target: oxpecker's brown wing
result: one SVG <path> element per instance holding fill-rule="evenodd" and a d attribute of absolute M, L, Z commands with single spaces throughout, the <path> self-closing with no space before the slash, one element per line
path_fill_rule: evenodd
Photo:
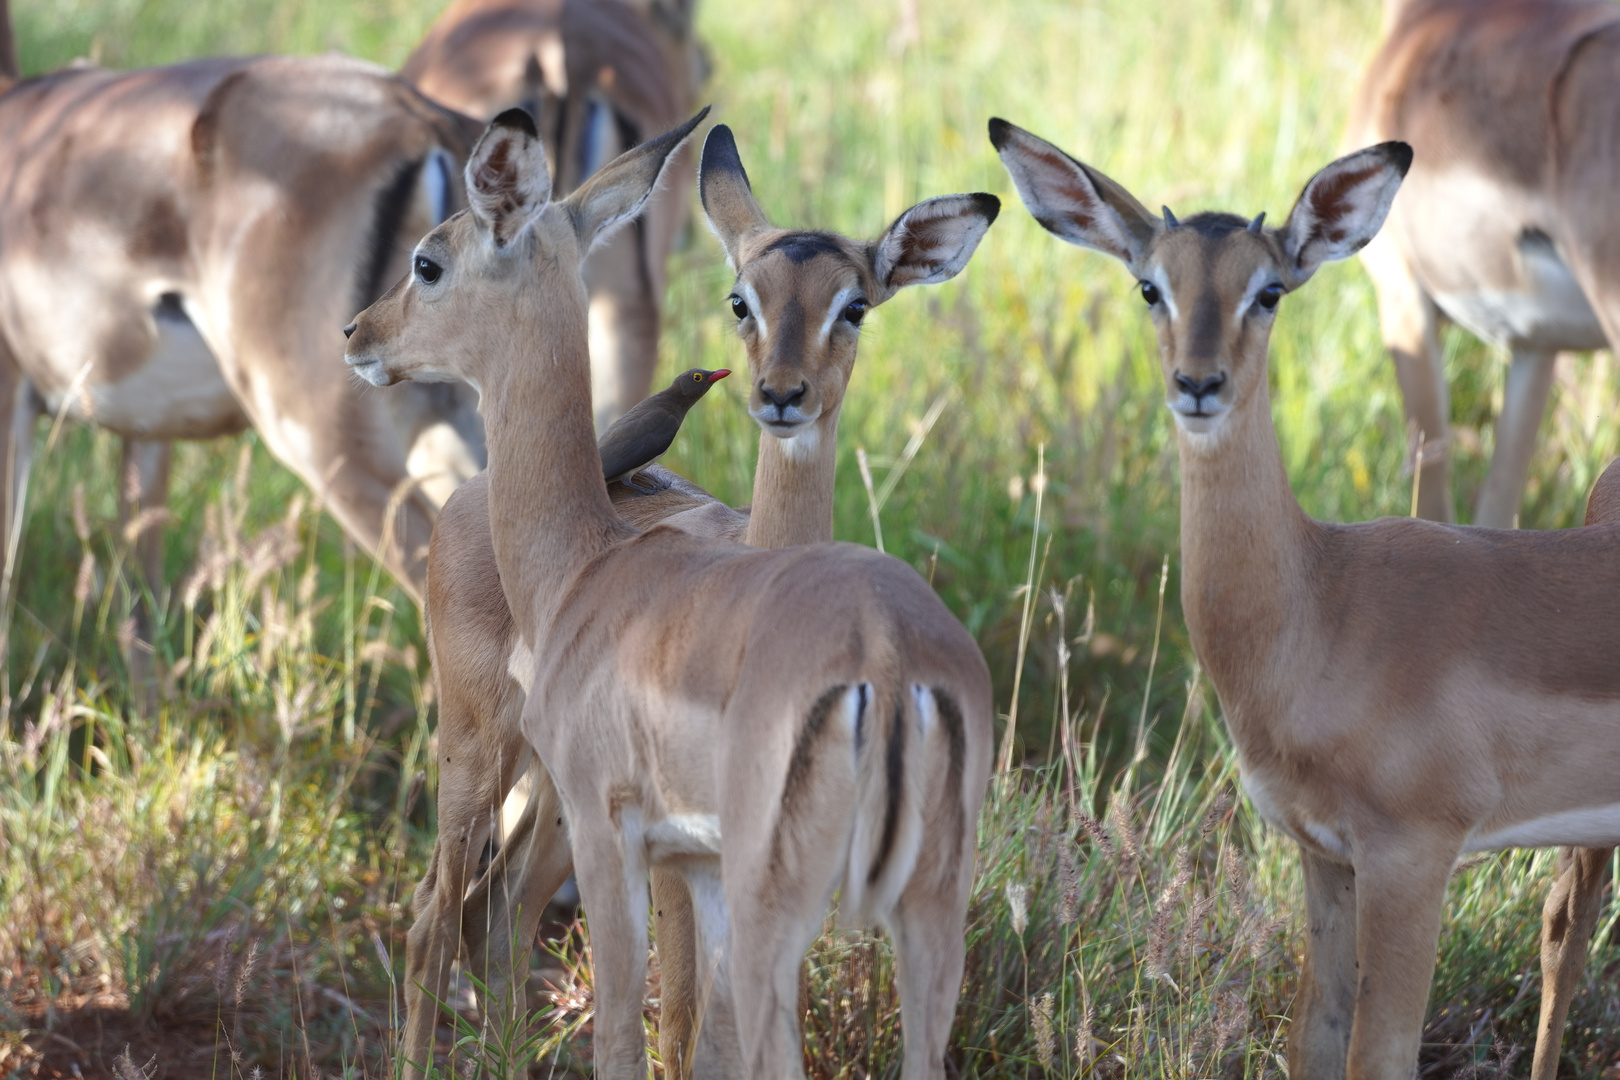
<path fill-rule="evenodd" d="M 686 410 L 682 408 L 677 411 L 654 399 L 649 399 L 624 415 L 605 432 L 599 442 L 604 477 L 610 482 L 624 477 L 653 462 L 669 448 L 678 432 Z"/>

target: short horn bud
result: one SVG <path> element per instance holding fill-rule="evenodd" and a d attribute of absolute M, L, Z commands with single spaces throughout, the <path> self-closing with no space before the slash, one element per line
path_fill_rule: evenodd
<path fill-rule="evenodd" d="M 1261 232 L 1266 213 L 1263 211 L 1246 226 L 1249 232 L 1257 234 Z"/>
<path fill-rule="evenodd" d="M 1174 228 L 1178 227 L 1180 223 L 1168 206 L 1162 206 L 1163 218 L 1166 224 L 1167 228 Z"/>

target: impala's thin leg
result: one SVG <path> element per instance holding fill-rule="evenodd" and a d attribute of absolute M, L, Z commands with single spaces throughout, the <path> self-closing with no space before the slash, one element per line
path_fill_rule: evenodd
<path fill-rule="evenodd" d="M 402 1050 L 406 1080 L 416 1080 L 431 1063 L 439 1011 L 434 1002 L 446 1000 L 451 968 L 461 949 L 463 934 L 474 925 L 482 935 L 488 919 L 487 902 L 476 907 L 464 900 L 468 884 L 519 763 L 529 760 L 531 752 L 513 725 L 476 725 L 469 732 L 466 718 L 474 709 L 459 698 L 454 680 L 440 680 L 438 832 L 428 871 L 416 890 L 413 905 L 416 917 L 408 934 L 405 986 L 406 1027 Z"/>
<path fill-rule="evenodd" d="M 595 1075 L 606 1080 L 645 1080 L 647 1066 L 642 1014 L 646 975 L 649 901 L 644 854 L 637 836 L 627 837 L 612 814 L 605 807 L 574 821 L 575 872 L 590 930 L 595 1002 L 594 1055 Z"/>
<path fill-rule="evenodd" d="M 944 1076 L 945 1055 L 964 969 L 966 945 L 963 932 L 971 883 L 971 872 L 960 881 L 942 881 L 916 874 L 901 897 L 890 926 L 894 947 L 901 1008 L 904 1049 L 902 1076 L 905 1080 L 937 1080 Z"/>
<path fill-rule="evenodd" d="M 463 943 L 471 967 L 486 984 L 485 1024 L 522 1017 L 526 1009 L 526 987 L 529 958 L 545 907 L 572 872 L 572 855 L 560 802 L 548 772 L 537 763 L 530 768 L 534 786 L 524 812 L 485 873 L 467 894 L 463 916 Z"/>
<path fill-rule="evenodd" d="M 1530 463 L 1549 394 L 1557 358 L 1557 353 L 1514 350 L 1508 374 L 1503 408 L 1496 424 L 1496 443 L 1489 473 L 1479 495 L 1474 524 L 1498 528 L 1510 528 L 1521 504 Z"/>
<path fill-rule="evenodd" d="M 1376 288 L 1383 341 L 1395 364 L 1408 422 L 1415 435 L 1421 433 L 1425 441 L 1418 502 L 1418 515 L 1431 520 L 1451 521 L 1455 518 L 1449 487 L 1449 397 L 1436 330 L 1437 316 L 1435 308 L 1392 241 L 1387 235 L 1375 239 L 1362 251 L 1362 259 Z"/>
<path fill-rule="evenodd" d="M 5 485 L 0 497 L 0 536 L 3 540 L 3 565 L 0 569 L 0 620 L 8 619 L 10 595 L 24 522 L 27 487 L 33 452 L 35 423 L 41 411 L 38 397 L 14 360 L 4 339 L 0 337 L 0 426 L 0 447 L 4 447 L 7 456 L 6 467 L 0 471 L 0 484 Z M 0 652 L 4 651 L 7 633 L 0 632 Z"/>
<path fill-rule="evenodd" d="M 1429 836 L 1382 833 L 1356 837 L 1356 929 L 1359 982 L 1346 1071 L 1349 1080 L 1411 1080 L 1415 1073 L 1427 1003 L 1436 960 L 1446 884 L 1462 843 Z"/>
<path fill-rule="evenodd" d="M 686 882 L 678 872 L 655 866 L 650 873 L 655 933 L 660 976 L 659 1050 L 666 1080 L 688 1080 L 690 1074 L 686 1067 L 691 1057 L 701 989 L 698 985 L 693 903 Z"/>
<path fill-rule="evenodd" d="M 627 410 L 647 396 L 657 362 L 660 303 L 644 266 L 645 225 L 639 221 L 622 229 L 591 254 L 584 268 L 590 295 L 588 318 L 592 371 L 592 393 L 596 428 L 600 432 Z"/>
<path fill-rule="evenodd" d="M 1557 878 L 1544 906 L 1541 953 L 1543 981 L 1540 1019 L 1531 1080 L 1554 1080 L 1557 1073 L 1561 1044 L 1568 1011 L 1586 959 L 1586 951 L 1602 909 L 1601 899 L 1614 849 L 1562 848 L 1559 853 Z"/>
<path fill-rule="evenodd" d="M 1314 1080 L 1338 1080 L 1344 1076 L 1357 992 L 1356 878 L 1353 869 L 1301 848 L 1308 922 L 1306 954 L 1289 1034 L 1288 1057 L 1291 1073 Z"/>
<path fill-rule="evenodd" d="M 158 691 L 153 648 L 156 618 L 152 605 L 160 604 L 163 584 L 163 513 L 166 508 L 173 444 L 166 440 L 141 440 L 124 438 L 119 492 L 119 516 L 127 533 L 134 526 L 133 547 L 146 594 L 137 596 L 133 605 L 135 640 L 127 658 L 131 687 L 144 712 L 150 713 L 156 708 Z"/>

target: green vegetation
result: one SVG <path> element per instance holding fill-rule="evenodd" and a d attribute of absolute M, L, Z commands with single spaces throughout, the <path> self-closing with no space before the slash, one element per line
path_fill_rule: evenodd
<path fill-rule="evenodd" d="M 1342 0 L 1293 5 L 1237 0 L 1155 7 L 1116 0 L 1006 3 L 919 2 L 918 41 L 905 44 L 898 6 L 770 3 L 702 6 L 718 117 L 733 126 L 760 201 L 777 222 L 873 236 L 910 203 L 943 192 L 990 190 L 1004 197 L 1003 215 L 959 281 L 902 294 L 870 318 L 843 423 L 838 535 L 871 544 L 874 516 L 854 456 L 861 447 L 872 464 L 885 546 L 929 575 L 990 657 L 1001 709 L 1016 712 L 1023 770 L 1000 781 L 986 809 L 955 1060 L 963 1075 L 1279 1075 L 1302 935 L 1296 864 L 1289 844 L 1259 825 L 1236 791 L 1234 759 L 1178 617 L 1177 467 L 1151 331 L 1127 278 L 1111 260 L 1057 243 L 1024 213 L 985 137 L 986 117 L 998 114 L 1049 138 L 1182 215 L 1207 207 L 1283 215 L 1306 177 L 1336 154 L 1348 96 L 1377 36 L 1377 5 Z M 117 442 L 95 431 L 41 427 L 0 699 L 0 1073 L 94 1075 L 130 1042 L 124 1075 L 155 1054 L 166 1076 L 334 1073 L 384 1076 L 411 893 L 432 841 L 432 770 L 432 690 L 416 611 L 251 437 L 178 451 L 158 656 L 164 702 L 147 713 L 130 690 L 127 615 L 140 587 L 116 520 Z M 1299 499 L 1313 515 L 1343 522 L 1405 512 L 1411 498 L 1398 387 L 1380 347 L 1372 292 L 1358 265 L 1341 264 L 1283 303 L 1273 342 L 1274 403 L 1282 448 Z M 163 0 L 37 0 L 14 12 L 25 69 L 43 71 L 83 54 L 122 67 L 227 51 L 346 51 L 397 66 L 437 11 L 437 0 L 184 4 Z M 1533 1039 L 1539 980 L 1535 948 L 1551 853 L 1516 853 L 1472 863 L 1453 882 L 1424 1055 L 1426 1075 L 1493 1074 Z M 817 1076 L 896 1075 L 900 1036 L 885 945 L 829 935 L 808 964 L 808 1060 Z M 1620 448 L 1609 354 L 1563 362 L 1521 521 L 1534 529 L 1575 524 L 1591 479 Z M 676 257 L 666 311 L 665 369 L 740 363 L 723 299 L 730 277 L 700 224 Z M 668 463 L 730 501 L 747 501 L 757 436 L 733 379 L 693 413 Z M 1459 507 L 1465 512 L 1488 461 L 1505 364 L 1469 337 L 1449 330 Z M 1601 1076 L 1620 1059 L 1619 947 L 1612 910 L 1599 933 L 1565 1047 L 1568 1075 Z M 564 972 L 532 1051 L 566 1072 L 587 1063 L 588 972 L 577 933 L 552 943 Z M 503 1075 L 500 1053 L 461 1046 L 457 1059 Z"/>

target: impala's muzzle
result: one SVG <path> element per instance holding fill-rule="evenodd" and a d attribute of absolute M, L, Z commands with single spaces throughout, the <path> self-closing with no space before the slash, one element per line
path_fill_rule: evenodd
<path fill-rule="evenodd" d="M 755 387 L 755 401 L 749 413 L 765 431 L 782 438 L 790 438 L 819 415 L 819 409 L 813 410 L 805 404 L 810 388 L 806 381 L 788 389 L 777 389 L 760 380 Z"/>
<path fill-rule="evenodd" d="M 1178 371 L 1172 377 L 1173 389 L 1167 401 L 1181 427 L 1189 432 L 1200 433 L 1209 431 L 1217 419 L 1231 406 L 1222 399 L 1222 392 L 1228 385 L 1229 381 L 1225 373 L 1219 372 L 1206 375 L 1191 375 Z"/>
<path fill-rule="evenodd" d="M 384 387 L 392 385 L 399 381 L 376 353 L 373 339 L 363 324 L 363 314 L 342 329 L 346 340 L 344 361 L 354 373 L 373 386 Z"/>

